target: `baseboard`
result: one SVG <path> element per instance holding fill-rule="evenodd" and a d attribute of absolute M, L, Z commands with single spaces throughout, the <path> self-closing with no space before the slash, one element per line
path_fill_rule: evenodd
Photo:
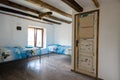
<path fill-rule="evenodd" d="M 86 76 L 91 77 L 91 76 L 86 75 L 78 72 L 72 69 L 71 70 L 71 71 L 76 73 L 81 74 Z M 103 80 L 105 79 L 99 78 L 97 79 L 99 80 Z M 92 77 L 93 78 L 95 79 L 96 78 Z"/>

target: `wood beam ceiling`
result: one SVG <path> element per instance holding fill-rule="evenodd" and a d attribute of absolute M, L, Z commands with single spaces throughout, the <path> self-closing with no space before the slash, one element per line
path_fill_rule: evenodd
<path fill-rule="evenodd" d="M 41 18 L 45 16 L 51 16 L 52 14 L 52 12 L 44 12 L 46 13 L 39 14 L 40 19 Z"/>
<path fill-rule="evenodd" d="M 26 13 L 16 10 L 8 8 L 2 7 L 0 7 L 0 10 L 7 12 L 13 13 L 21 15 L 30 17 L 42 20 L 56 24 L 61 24 L 61 23 L 50 20 L 43 18 L 42 19 L 37 16 L 36 16 Z"/>
<path fill-rule="evenodd" d="M 32 9 L 26 7 L 13 2 L 6 0 L 0 0 L 0 3 L 8 6 L 20 9 L 26 11 L 28 11 L 39 14 L 40 13 L 42 13 L 37 11 L 36 11 Z"/>
<path fill-rule="evenodd" d="M 26 11 L 28 11 L 32 12 L 36 14 L 43 14 L 45 13 L 32 9 L 27 7 L 13 2 L 6 0 L 0 0 L 0 4 L 1 3 L 5 5 L 19 9 Z M 45 16 L 55 20 L 63 22 L 70 24 L 72 21 L 70 21 L 59 18 L 56 17 L 51 15 L 52 16 Z"/>
<path fill-rule="evenodd" d="M 82 12 L 83 10 L 83 9 L 78 3 L 73 0 L 60 0 L 62 1 L 71 7 L 78 12 Z"/>
<path fill-rule="evenodd" d="M 40 0 L 25 0 L 27 1 L 37 5 L 41 7 L 43 7 L 49 9 L 58 13 L 62 15 L 67 17 L 72 18 L 72 15 L 60 10 L 60 9 L 57 8 L 51 5 Z"/>
<path fill-rule="evenodd" d="M 100 4 L 99 4 L 98 0 L 92 0 L 96 7 L 99 8 Z"/>
<path fill-rule="evenodd" d="M 3 12 L 0 11 L 0 15 L 1 14 L 12 16 L 19 18 L 28 20 L 32 21 L 37 22 L 48 24 L 49 24 L 53 25 L 51 24 L 53 23 L 45 22 L 38 20 L 31 19 L 26 17 L 13 14 L 9 13 Z"/>

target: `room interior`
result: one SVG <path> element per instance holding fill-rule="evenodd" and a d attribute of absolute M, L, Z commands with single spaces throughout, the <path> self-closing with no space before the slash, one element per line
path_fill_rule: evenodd
<path fill-rule="evenodd" d="M 120 13 L 119 7 L 120 9 L 120 0 L 0 0 L 0 69 L 1 67 L 0 74 L 0 80 L 7 80 L 11 79 L 18 80 L 40 80 L 38 79 L 45 80 L 62 80 L 60 79 L 69 80 L 95 80 L 120 80 L 120 68 L 119 70 L 120 65 L 119 60 L 120 62 L 120 42 L 119 44 L 120 39 L 119 34 L 120 27 L 119 23 L 120 19 L 119 15 Z M 86 75 L 86 73 L 77 70 L 76 67 L 79 62 L 76 61 L 79 55 L 76 56 L 77 52 L 76 51 L 76 44 L 79 43 L 75 38 L 76 35 L 75 35 L 78 29 L 77 28 L 82 20 L 77 23 L 76 16 L 78 13 L 78 16 L 86 12 L 90 13 L 90 12 L 98 9 L 99 13 L 99 17 L 98 26 L 99 30 L 97 32 L 98 41 L 96 46 L 98 47 L 94 47 L 97 54 L 96 58 L 95 58 L 97 63 L 95 76 Z M 28 36 L 28 28 L 32 28 L 30 27 L 34 28 L 33 36 L 32 38 L 30 33 L 30 42 L 34 37 L 34 41 L 31 43 L 29 43 Z M 34 35 L 39 33 L 37 32 L 38 28 L 44 30 L 40 33 L 41 35 L 42 33 L 40 42 L 37 42 L 37 34 L 36 36 Z M 16 74 L 12 74 L 11 68 Z M 56 52 L 57 54 L 60 57 L 56 57 Z M 11 56 L 10 51 L 13 51 Z M 12 54 L 17 52 L 17 55 Z M 22 73 L 26 76 L 21 76 L 23 75 L 20 73 Z M 8 75 L 8 78 L 4 76 Z M 6 51 L 5 54 L 2 52 Z M 68 56 L 65 57 L 64 54 Z M 23 67 L 27 66 L 27 68 Z M 8 73 L 8 74 L 4 74 L 4 73 Z M 94 30 L 96 29 L 95 27 Z M 94 36 L 96 35 L 95 33 Z M 62 59 L 64 60 L 59 60 Z"/>

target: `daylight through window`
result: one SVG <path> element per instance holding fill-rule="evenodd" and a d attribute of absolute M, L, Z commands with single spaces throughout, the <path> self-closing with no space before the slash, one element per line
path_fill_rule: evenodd
<path fill-rule="evenodd" d="M 44 32 L 43 28 L 39 28 L 29 27 L 28 30 L 28 46 L 41 47 L 43 47 L 43 30 Z"/>

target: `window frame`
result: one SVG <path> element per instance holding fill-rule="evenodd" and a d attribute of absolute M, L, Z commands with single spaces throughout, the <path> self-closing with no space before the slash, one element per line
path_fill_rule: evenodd
<path fill-rule="evenodd" d="M 34 47 L 38 47 L 37 44 L 37 30 L 41 30 L 42 32 L 42 36 L 41 34 L 42 38 L 41 41 L 42 43 L 40 47 L 41 48 L 43 48 L 43 43 L 44 35 L 43 37 L 44 33 L 44 29 L 42 28 L 30 27 L 27 28 L 29 29 L 30 28 L 34 29 Z M 28 42 L 28 41 L 27 40 L 27 42 Z"/>

